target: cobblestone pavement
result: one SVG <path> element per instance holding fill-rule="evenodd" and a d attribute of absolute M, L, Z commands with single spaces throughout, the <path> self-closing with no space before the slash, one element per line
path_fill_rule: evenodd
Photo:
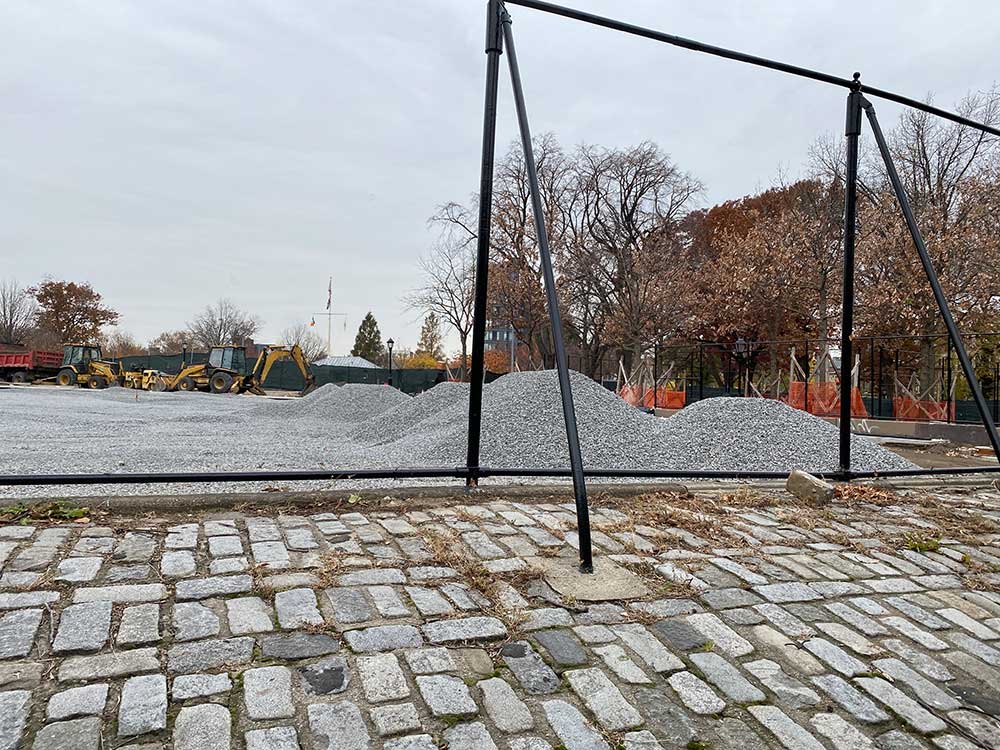
<path fill-rule="evenodd" d="M 89 750 L 95 748 L 390 750 L 575 750 L 679 748 L 947 748 L 1000 748 L 1000 494 L 856 491 L 826 508 L 798 507 L 786 496 L 749 493 L 607 499 L 592 512 L 601 570 L 612 563 L 635 574 L 648 593 L 640 599 L 592 604 L 559 596 L 538 573 L 545 564 L 575 564 L 572 504 L 489 501 L 412 509 L 343 504 L 333 512 L 262 516 L 241 513 L 163 518 L 96 517 L 83 522 L 0 526 L 0 748 Z"/>

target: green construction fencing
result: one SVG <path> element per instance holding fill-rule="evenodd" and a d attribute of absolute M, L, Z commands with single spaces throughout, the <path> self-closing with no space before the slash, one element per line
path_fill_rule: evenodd
<path fill-rule="evenodd" d="M 312 368 L 318 386 L 330 383 L 341 385 L 350 383 L 373 384 L 385 384 L 389 382 L 390 374 L 387 368 L 361 368 L 337 366 L 314 366 Z M 154 369 L 174 375 L 180 372 L 184 365 L 204 363 L 208 361 L 208 352 L 189 352 L 185 361 L 181 354 L 169 355 L 154 354 L 123 357 L 119 359 L 125 370 Z M 444 371 L 435 369 L 394 369 L 391 374 L 392 384 L 404 392 L 413 395 L 426 390 L 445 379 Z M 299 391 L 304 388 L 305 382 L 295 363 L 288 360 L 281 360 L 273 366 L 264 384 L 266 389 Z M 248 363 L 247 375 L 253 363 Z"/>

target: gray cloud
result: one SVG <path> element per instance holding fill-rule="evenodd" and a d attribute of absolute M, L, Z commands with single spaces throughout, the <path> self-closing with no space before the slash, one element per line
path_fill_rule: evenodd
<path fill-rule="evenodd" d="M 91 281 L 123 315 L 123 327 L 144 339 L 182 324 L 198 308 L 224 294 L 265 318 L 265 340 L 324 307 L 327 275 L 334 275 L 335 309 L 349 314 L 348 330 L 335 337 L 337 350 L 347 350 L 362 314 L 372 308 L 385 335 L 412 346 L 420 326 L 399 297 L 416 283 L 414 259 L 432 239 L 425 221 L 439 202 L 465 199 L 477 187 L 483 72 L 483 3 L 478 0 L 344 0 L 325 3 L 267 0 L 180 2 L 14 0 L 0 4 L 0 242 L 4 275 L 29 283 L 45 275 Z M 817 135 L 842 131 L 843 91 L 511 7 L 533 130 L 554 132 L 567 147 L 583 141 L 616 146 L 653 139 L 706 184 L 706 202 L 735 197 L 767 185 L 782 167 L 796 175 Z M 711 42 L 847 75 L 857 68 L 871 83 L 950 106 L 965 93 L 993 85 L 1000 4 L 984 2 L 824 2 L 666 3 L 661 0 L 577 0 L 580 7 Z M 507 84 L 503 79 L 499 138 L 501 151 L 517 136 Z M 888 123 L 900 110 L 881 104 L 881 117 Z"/>

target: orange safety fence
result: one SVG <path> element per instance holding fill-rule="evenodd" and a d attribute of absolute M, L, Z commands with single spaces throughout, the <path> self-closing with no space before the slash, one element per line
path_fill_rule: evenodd
<path fill-rule="evenodd" d="M 619 396 L 628 403 L 634 406 L 643 406 L 647 408 L 654 408 L 654 394 L 652 388 L 640 388 L 639 386 L 625 385 L 619 389 Z M 656 397 L 655 402 L 657 408 L 680 409 L 684 407 L 686 402 L 686 391 L 676 391 L 661 386 L 656 389 Z"/>
<path fill-rule="evenodd" d="M 893 410 L 894 418 L 899 420 L 916 421 L 954 421 L 955 415 L 955 402 L 945 402 L 915 399 L 911 397 L 893 397 Z"/>
<path fill-rule="evenodd" d="M 840 413 L 840 384 L 836 382 L 822 382 L 810 383 L 807 390 L 805 381 L 792 381 L 789 385 L 789 390 L 786 403 L 795 408 L 820 416 L 827 416 L 838 417 Z M 851 402 L 851 416 L 858 418 L 868 418 L 869 414 L 859 389 L 855 387 L 852 391 Z"/>

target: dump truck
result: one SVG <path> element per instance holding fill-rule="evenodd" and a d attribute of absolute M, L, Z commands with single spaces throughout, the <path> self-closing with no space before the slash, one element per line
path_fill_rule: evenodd
<path fill-rule="evenodd" d="M 48 378 L 57 375 L 62 361 L 62 355 L 58 352 L 40 350 L 18 349 L 9 350 L 0 350 L 0 380 L 6 380 L 15 383 L 30 383 L 36 380 Z"/>

